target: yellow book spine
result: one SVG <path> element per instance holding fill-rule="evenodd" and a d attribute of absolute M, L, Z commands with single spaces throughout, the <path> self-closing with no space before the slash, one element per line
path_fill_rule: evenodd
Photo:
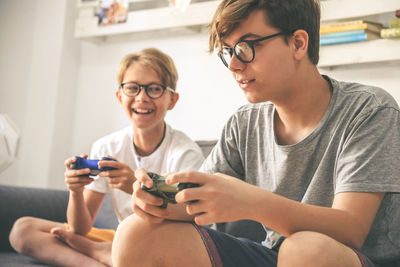
<path fill-rule="evenodd" d="M 326 25 L 328 26 L 321 25 L 320 30 L 320 32 L 321 34 L 326 33 L 336 32 L 345 31 L 358 30 L 362 29 L 366 29 L 368 28 L 368 24 L 367 23 L 363 23 L 361 24 L 357 24 L 339 25 L 336 26 L 332 25 Z"/>

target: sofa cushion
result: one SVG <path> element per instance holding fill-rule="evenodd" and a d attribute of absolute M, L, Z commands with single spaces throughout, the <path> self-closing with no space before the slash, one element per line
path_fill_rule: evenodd
<path fill-rule="evenodd" d="M 23 187 L 8 186 L 0 185 L 0 218 L 0 251 L 13 251 L 13 250 L 9 242 L 9 233 L 15 221 L 19 218 L 25 216 L 30 216 L 37 217 L 54 221 L 62 222 L 66 221 L 66 211 L 68 199 L 68 191 L 49 189 L 43 189 Z"/>

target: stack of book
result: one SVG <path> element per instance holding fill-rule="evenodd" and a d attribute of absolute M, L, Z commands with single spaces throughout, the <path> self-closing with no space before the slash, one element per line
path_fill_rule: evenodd
<path fill-rule="evenodd" d="M 320 30 L 320 45 L 322 46 L 326 45 L 337 44 L 362 41 L 379 39 L 381 31 L 383 28 L 382 24 L 377 23 L 363 20 L 355 20 L 351 21 L 329 24 L 325 24 L 321 25 Z"/>
<path fill-rule="evenodd" d="M 389 28 L 381 30 L 381 37 L 384 38 L 399 38 L 400 36 L 400 10 L 397 10 L 395 14 L 396 14 L 396 17 L 391 18 L 389 24 Z"/>

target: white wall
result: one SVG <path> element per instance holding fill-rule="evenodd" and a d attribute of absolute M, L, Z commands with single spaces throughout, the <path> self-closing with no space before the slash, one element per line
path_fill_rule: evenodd
<path fill-rule="evenodd" d="M 21 138 L 17 161 L 8 169 L 0 175 L 0 183 L 41 187 L 61 187 L 63 183 L 63 160 L 70 154 L 72 122 L 74 107 L 77 70 L 76 64 L 79 58 L 79 42 L 73 39 L 73 24 L 76 10 L 74 1 L 60 0 L 34 0 L 30 1 L 14 0 L 1 0 L 0 5 L 1 14 L 0 21 L 1 44 L 0 49 L 0 112 L 8 114 L 18 126 L 21 132 Z"/>
<path fill-rule="evenodd" d="M 77 1 L 67 0 L 62 1 L 42 0 L 0 0 L 0 8 L 3 12 L 0 18 L 0 113 L 7 113 L 19 126 L 22 132 L 22 136 L 18 159 L 12 166 L 0 175 L 0 184 L 25 185 L 39 187 L 65 188 L 63 177 L 63 162 L 66 157 L 82 153 L 89 153 L 91 143 L 98 138 L 128 124 L 114 94 L 117 87 L 115 74 L 120 59 L 123 55 L 150 46 L 159 48 L 171 56 L 175 61 L 180 76 L 177 89 L 181 96 L 180 100 L 174 110 L 167 115 L 167 122 L 176 128 L 184 131 L 193 139 L 217 139 L 224 123 L 238 107 L 246 103 L 243 94 L 232 78 L 230 74 L 215 55 L 209 55 L 207 51 L 207 33 L 198 33 L 160 32 L 152 36 L 148 34 L 134 35 L 130 37 L 117 37 L 105 42 L 92 42 L 75 40 L 72 35 L 75 13 L 74 5 Z M 400 101 L 400 62 L 356 65 L 320 71 L 342 80 L 350 80 L 380 86 L 386 89 Z"/>

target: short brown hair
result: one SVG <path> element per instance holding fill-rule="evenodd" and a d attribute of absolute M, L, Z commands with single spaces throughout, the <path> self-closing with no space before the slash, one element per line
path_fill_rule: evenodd
<path fill-rule="evenodd" d="M 247 19 L 252 12 L 256 10 L 263 10 L 266 17 L 266 23 L 281 30 L 290 34 L 299 29 L 303 29 L 308 33 L 309 37 L 308 55 L 312 63 L 317 65 L 319 60 L 319 39 L 320 17 L 320 6 L 318 0 L 222 0 L 217 9 L 209 26 L 210 30 L 209 47 L 211 53 L 217 46 L 221 51 L 222 45 L 222 40 L 236 29 L 243 21 Z"/>
<path fill-rule="evenodd" d="M 124 75 L 131 64 L 135 62 L 142 64 L 149 67 L 155 71 L 159 76 L 163 84 L 164 85 L 176 90 L 178 75 L 177 70 L 173 61 L 172 58 L 159 50 L 155 48 L 148 48 L 140 51 L 136 53 L 132 53 L 127 55 L 123 57 L 120 63 L 117 73 L 117 80 L 120 85 L 123 81 Z"/>

